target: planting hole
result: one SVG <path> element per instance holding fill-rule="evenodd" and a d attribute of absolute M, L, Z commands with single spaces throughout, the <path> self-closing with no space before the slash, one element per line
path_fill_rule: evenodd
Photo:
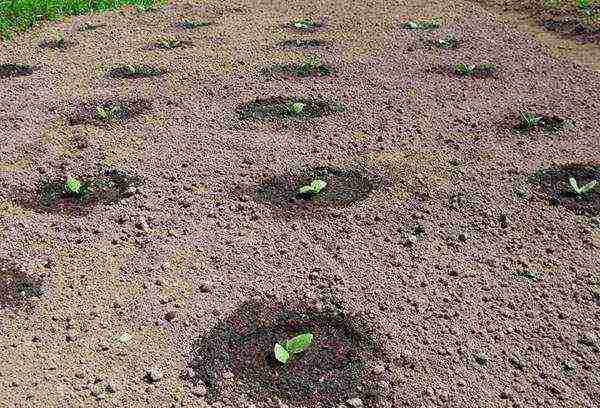
<path fill-rule="evenodd" d="M 539 184 L 541 189 L 550 200 L 551 204 L 565 207 L 577 214 L 584 215 L 596 216 L 600 214 L 600 163 L 584 163 L 582 164 L 568 164 L 539 170 L 532 178 L 533 181 Z"/>
<path fill-rule="evenodd" d="M 139 115 L 152 109 L 150 101 L 143 99 L 133 99 L 129 100 L 105 100 L 81 105 L 69 116 L 68 121 L 70 125 L 80 125 L 84 124 L 103 125 L 116 122 L 123 122 L 132 117 Z"/>
<path fill-rule="evenodd" d="M 0 78 L 14 77 L 31 75 L 33 73 L 33 69 L 30 65 L 20 64 L 14 64 L 9 63 L 5 64 L 0 64 Z"/>
<path fill-rule="evenodd" d="M 368 403 L 374 400 L 373 381 L 369 381 L 368 362 L 381 361 L 385 356 L 370 334 L 362 320 L 357 317 L 350 318 L 334 307 L 319 311 L 305 303 L 261 302 L 245 302 L 225 320 L 196 342 L 191 367 L 208 388 L 208 399 L 212 401 L 221 397 L 226 391 L 220 387 L 223 373 L 229 371 L 243 388 L 246 397 L 268 404 L 282 398 L 289 403 L 320 406 L 337 406 L 350 398 L 360 395 L 361 399 Z M 274 344 L 285 344 L 286 340 L 309 334 L 313 335 L 310 344 L 283 364 L 275 358 Z M 279 347 L 279 358 L 284 360 L 282 353 Z"/>
<path fill-rule="evenodd" d="M 34 277 L 30 276 L 23 271 L 13 262 L 7 259 L 0 259 L 0 309 L 14 309 L 25 304 L 29 298 L 40 297 L 44 295 L 46 291 L 42 286 L 42 282 L 41 278 Z"/>
<path fill-rule="evenodd" d="M 166 73 L 167 71 L 161 68 L 147 65 L 125 65 L 123 66 L 116 67 L 108 71 L 107 75 L 111 78 L 118 79 L 133 79 L 153 77 L 162 75 Z"/>
<path fill-rule="evenodd" d="M 343 106 L 338 103 L 331 103 L 314 99 L 295 97 L 270 97 L 268 98 L 258 98 L 239 107 L 237 113 L 242 120 L 249 119 L 253 119 L 266 120 L 278 118 L 310 118 L 326 116 L 344 110 Z"/>

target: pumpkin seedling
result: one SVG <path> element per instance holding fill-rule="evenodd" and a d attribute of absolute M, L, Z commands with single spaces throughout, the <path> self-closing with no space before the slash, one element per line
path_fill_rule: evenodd
<path fill-rule="evenodd" d="M 594 180 L 582 186 L 580 186 L 575 178 L 571 177 L 569 180 L 570 185 L 575 194 L 579 196 L 582 196 L 589 193 L 598 185 L 598 181 Z"/>
<path fill-rule="evenodd" d="M 305 103 L 299 102 L 294 102 L 290 104 L 288 108 L 290 112 L 296 115 L 302 114 L 301 113 L 304 111 L 305 105 L 306 107 Z"/>
<path fill-rule="evenodd" d="M 72 177 L 73 176 L 68 176 L 64 186 L 66 192 L 72 196 L 81 198 L 85 196 L 88 192 L 88 186 L 76 178 Z"/>
<path fill-rule="evenodd" d="M 0 78 L 13 77 L 30 75 L 34 72 L 32 66 L 24 64 L 16 64 L 6 63 L 4 64 L 0 64 Z"/>
<path fill-rule="evenodd" d="M 561 371 L 565 376 L 569 376 L 573 375 L 576 371 L 576 364 L 572 361 L 568 360 L 564 360 L 563 362 L 562 360 L 560 367 Z"/>
<path fill-rule="evenodd" d="M 536 127 L 542 127 L 547 132 L 556 132 L 566 127 L 571 127 L 575 125 L 571 120 L 565 119 L 555 116 L 538 115 L 528 112 L 520 113 L 520 120 L 517 126 L 513 127 L 515 131 L 526 132 L 531 130 Z"/>
<path fill-rule="evenodd" d="M 274 355 L 277 360 L 283 364 L 287 364 L 292 355 L 303 352 L 311 343 L 313 339 L 313 333 L 304 333 L 287 340 L 283 344 L 277 343 L 274 346 Z"/>
<path fill-rule="evenodd" d="M 324 181 L 319 179 L 315 179 L 308 185 L 303 186 L 298 189 L 298 194 L 303 195 L 314 195 L 318 194 L 327 186 L 327 182 Z"/>
<path fill-rule="evenodd" d="M 197 28 L 204 27 L 211 25 L 211 22 L 206 21 L 202 20 L 188 20 L 181 21 L 180 25 L 185 29 L 193 29 Z"/>
<path fill-rule="evenodd" d="M 433 18 L 429 20 L 410 20 L 402 24 L 402 27 L 406 29 L 438 29 L 441 25 L 441 20 L 438 18 Z"/>
<path fill-rule="evenodd" d="M 485 64 L 473 65 L 464 63 L 460 63 L 454 66 L 454 71 L 456 75 L 463 76 L 486 77 L 492 76 L 495 72 L 497 68 L 494 64 Z"/>
<path fill-rule="evenodd" d="M 290 25 L 297 29 L 302 30 L 308 30 L 316 28 L 321 26 L 321 24 L 320 23 L 307 18 L 303 18 L 295 20 L 294 20 L 290 22 Z"/>
<path fill-rule="evenodd" d="M 453 49 L 457 48 L 460 42 L 458 38 L 453 34 L 448 34 L 443 37 L 433 41 L 431 43 L 437 47 L 443 49 Z"/>
<path fill-rule="evenodd" d="M 53 38 L 48 38 L 44 39 L 38 44 L 40 48 L 58 49 L 62 50 L 66 48 L 69 42 L 67 42 L 63 33 L 57 32 Z"/>
<path fill-rule="evenodd" d="M 105 107 L 101 106 L 96 107 L 96 117 L 102 121 L 110 121 L 118 119 L 122 115 L 122 111 L 120 107 L 115 105 L 116 106 L 109 106 Z"/>
<path fill-rule="evenodd" d="M 594 9 L 596 8 L 591 5 L 589 0 L 577 0 L 577 6 L 579 10 L 580 11 L 584 14 L 589 17 L 592 17 L 596 10 Z"/>
<path fill-rule="evenodd" d="M 539 125 L 539 124 L 543 118 L 543 117 L 535 115 L 535 114 L 529 112 L 525 112 L 520 114 L 520 123 L 518 126 L 519 129 L 524 130 L 528 130 L 535 127 Z"/>
<path fill-rule="evenodd" d="M 181 46 L 183 43 L 179 40 L 175 38 L 170 38 L 167 37 L 163 38 L 159 38 L 156 44 L 159 48 L 166 49 L 173 49 Z"/>

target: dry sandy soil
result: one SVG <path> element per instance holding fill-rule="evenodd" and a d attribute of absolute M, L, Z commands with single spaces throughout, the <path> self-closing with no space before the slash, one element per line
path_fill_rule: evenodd
<path fill-rule="evenodd" d="M 0 306 L 0 406 L 5 407 L 522 407 L 600 407 L 600 199 L 598 190 L 578 199 L 568 190 L 567 178 L 574 175 L 581 184 L 600 178 L 600 73 L 554 52 L 535 35 L 499 21 L 499 15 L 467 1 L 277 1 L 249 0 L 229 4 L 177 2 L 157 12 L 93 14 L 41 27 L 1 46 L 2 62 L 32 64 L 32 75 L 0 78 Z M 239 118 L 244 103 L 276 96 L 303 97 L 332 104 L 327 116 L 261 120 Z M 116 183 L 110 194 L 81 205 L 61 192 L 41 206 L 39 184 L 45 178 L 62 180 L 68 174 Z M 266 78 L 260 70 L 273 64 L 298 61 L 315 54 L 337 71 L 331 76 L 298 79 Z M 313 343 L 285 367 L 272 360 L 273 343 L 306 330 L 315 334 Z M 573 124 L 555 132 L 512 130 L 522 110 L 571 120 Z M 105 73 L 118 65 L 143 63 L 164 68 L 165 74 L 149 78 L 113 80 Z M 105 124 L 94 115 L 96 108 L 119 99 L 130 101 L 133 115 Z M 491 78 L 456 77 L 449 68 L 460 62 L 497 64 L 497 73 Z M 63 50 L 40 48 L 37 43 L 53 29 L 66 31 L 72 44 Z M 322 197 L 296 197 L 293 190 L 317 176 L 329 180 Z M 299 33 L 283 24 L 304 15 L 324 22 L 312 33 Z M 304 49 L 279 47 L 280 40 L 314 37 L 329 42 L 326 46 Z M 403 29 L 404 21 L 437 16 L 443 20 L 438 30 Z M 457 49 L 428 48 L 423 40 L 440 38 L 452 32 L 462 41 Z M 152 46 L 158 36 L 172 36 L 191 44 L 168 51 Z M 215 24 L 186 31 L 177 25 L 184 18 L 207 19 Z M 77 30 L 87 20 L 107 25 L 91 31 Z"/>

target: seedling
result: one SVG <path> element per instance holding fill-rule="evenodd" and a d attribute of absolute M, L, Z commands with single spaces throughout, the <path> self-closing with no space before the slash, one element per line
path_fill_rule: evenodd
<path fill-rule="evenodd" d="M 273 349 L 275 358 L 283 364 L 287 364 L 292 355 L 303 352 L 311 343 L 313 339 L 313 334 L 309 333 L 305 333 L 286 340 L 283 344 L 277 343 L 275 344 Z"/>
<path fill-rule="evenodd" d="M 118 119 L 122 113 L 122 109 L 118 106 L 108 106 L 104 107 L 99 105 L 96 109 L 96 117 L 103 121 L 110 121 Z"/>
<path fill-rule="evenodd" d="M 65 191 L 69 194 L 80 197 L 84 195 L 87 191 L 87 186 L 79 180 L 73 177 L 68 176 L 65 185 Z"/>
<path fill-rule="evenodd" d="M 489 359 L 488 355 L 482 352 L 481 352 L 474 355 L 474 359 L 477 364 L 483 367 L 486 367 L 489 363 Z"/>
<path fill-rule="evenodd" d="M 429 20 L 410 20 L 404 23 L 403 23 L 402 27 L 408 29 L 438 29 L 441 25 L 441 20 L 438 18 L 433 18 Z"/>
<path fill-rule="evenodd" d="M 595 9 L 596 8 L 591 5 L 589 0 L 577 0 L 577 6 L 579 10 L 580 11 L 584 14 L 589 17 L 592 17 L 595 13 Z"/>
<path fill-rule="evenodd" d="M 594 180 L 582 186 L 580 186 L 575 178 L 571 177 L 569 180 L 570 185 L 575 194 L 579 196 L 583 196 L 589 193 L 598 185 L 598 181 Z"/>
<path fill-rule="evenodd" d="M 331 68 L 322 64 L 319 58 L 313 58 L 309 58 L 301 65 L 295 70 L 295 75 L 302 77 L 317 74 L 322 76 L 331 74 L 333 71 Z"/>
<path fill-rule="evenodd" d="M 15 289 L 18 295 L 22 297 L 39 297 L 43 296 L 46 292 L 46 290 L 42 288 L 37 287 L 31 282 L 27 280 L 20 280 L 15 283 Z"/>
<path fill-rule="evenodd" d="M 185 28 L 186 29 L 193 29 L 197 28 L 204 27 L 211 25 L 211 22 L 206 21 L 202 20 L 185 20 L 181 22 L 181 27 Z"/>
<path fill-rule="evenodd" d="M 300 19 L 294 20 L 290 22 L 291 25 L 297 29 L 304 30 L 308 30 L 316 28 L 322 25 L 320 23 L 307 18 L 302 18 Z"/>
<path fill-rule="evenodd" d="M 54 38 L 47 39 L 43 39 L 39 44 L 39 47 L 43 48 L 58 49 L 64 49 L 67 47 L 68 43 L 65 39 L 65 35 L 59 32 L 54 35 Z"/>
<path fill-rule="evenodd" d="M 518 271 L 513 274 L 517 277 L 524 278 L 530 281 L 531 282 L 537 282 L 540 278 L 540 274 L 537 272 L 530 270 L 525 270 L 521 271 Z"/>
<path fill-rule="evenodd" d="M 5 64 L 0 64 L 0 78 L 21 76 L 30 75 L 33 73 L 33 69 L 30 65 L 22 64 L 14 64 L 9 63 Z"/>
<path fill-rule="evenodd" d="M 327 186 L 327 182 L 323 181 L 324 180 L 315 179 L 308 185 L 303 186 L 298 189 L 298 193 L 302 195 L 314 195 L 318 194 Z"/>
<path fill-rule="evenodd" d="M 555 116 L 537 115 L 530 112 L 524 112 L 520 114 L 520 119 L 518 125 L 514 127 L 514 130 L 521 132 L 527 132 L 537 127 L 542 127 L 547 132 L 556 132 L 564 128 L 574 126 L 574 124 L 571 120 L 565 119 Z"/>
<path fill-rule="evenodd" d="M 520 123 L 518 127 L 520 129 L 524 130 L 528 130 L 537 126 L 538 126 L 543 118 L 542 116 L 538 116 L 532 113 L 528 112 L 525 112 L 520 114 Z"/>
<path fill-rule="evenodd" d="M 454 34 L 446 34 L 446 35 L 439 39 L 434 42 L 434 45 L 439 48 L 448 49 L 457 48 L 460 41 L 458 39 Z"/>
<path fill-rule="evenodd" d="M 485 64 L 473 65 L 464 63 L 460 63 L 454 66 L 454 72 L 460 76 L 466 76 L 487 77 L 492 76 L 495 72 L 497 68 L 494 64 Z"/>
<path fill-rule="evenodd" d="M 573 361 L 567 360 L 565 360 L 561 362 L 560 368 L 563 375 L 569 376 L 573 375 L 576 371 L 576 365 Z"/>
<path fill-rule="evenodd" d="M 95 24 L 89 21 L 86 21 L 88 22 L 84 22 L 79 28 L 78 31 L 90 31 L 95 30 L 98 28 L 105 26 L 105 24 Z"/>
<path fill-rule="evenodd" d="M 156 76 L 162 75 L 165 71 L 160 68 L 146 65 L 125 65 L 120 67 L 115 68 L 108 72 L 110 77 L 117 78 L 140 78 Z"/>
<path fill-rule="evenodd" d="M 299 102 L 294 102 L 289 105 L 289 111 L 294 114 L 297 115 L 301 114 L 304 111 L 305 105 L 306 107 L 305 103 Z"/>
<path fill-rule="evenodd" d="M 157 41 L 157 45 L 159 48 L 166 49 L 173 49 L 179 47 L 183 44 L 180 40 L 173 38 L 162 38 Z"/>

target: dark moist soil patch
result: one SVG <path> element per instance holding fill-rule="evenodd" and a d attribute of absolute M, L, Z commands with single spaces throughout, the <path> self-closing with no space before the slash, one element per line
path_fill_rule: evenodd
<path fill-rule="evenodd" d="M 77 44 L 73 41 L 65 40 L 47 39 L 43 39 L 38 45 L 40 48 L 45 49 L 61 50 L 62 51 L 66 50 L 68 47 Z"/>
<path fill-rule="evenodd" d="M 18 64 L 6 63 L 8 64 L 0 64 L 0 78 L 14 77 L 31 75 L 33 73 L 33 69 L 30 65 Z"/>
<path fill-rule="evenodd" d="M 313 64 L 307 63 L 297 63 L 295 64 L 276 64 L 270 67 L 262 68 L 261 74 L 269 78 L 280 78 L 285 79 L 315 77 L 323 77 L 332 76 L 336 71 L 334 68 L 324 64 L 318 63 Z"/>
<path fill-rule="evenodd" d="M 343 111 L 345 109 L 338 103 L 333 103 L 310 98 L 275 96 L 277 97 L 259 98 L 238 107 L 237 112 L 239 116 L 242 120 L 251 119 L 266 120 L 270 120 L 278 118 L 312 118 L 330 115 L 334 113 Z M 292 107 L 296 103 L 304 104 L 301 112 L 293 112 Z"/>
<path fill-rule="evenodd" d="M 88 193 L 83 195 L 76 195 L 66 191 L 65 187 L 66 177 L 46 178 L 40 181 L 35 191 L 27 197 L 26 193 L 21 194 L 26 197 L 21 204 L 25 207 L 41 212 L 62 212 L 74 214 L 84 214 L 88 212 L 97 204 L 110 205 L 135 194 L 137 188 L 144 183 L 139 176 L 131 176 L 124 171 L 114 169 L 110 169 L 96 175 L 77 177 L 84 187 L 88 188 Z"/>
<path fill-rule="evenodd" d="M 205 336 L 195 343 L 191 367 L 197 377 L 205 383 L 208 389 L 208 400 L 217 400 L 221 394 L 219 385 L 225 372 L 230 372 L 243 388 L 246 395 L 256 401 L 275 404 L 278 398 L 291 405 L 334 407 L 353 397 L 359 397 L 370 407 L 376 399 L 373 387 L 374 382 L 366 368 L 369 363 L 381 363 L 385 358 L 381 348 L 377 345 L 363 320 L 358 317 L 349 317 L 335 307 L 318 309 L 302 303 L 292 304 L 272 301 L 244 303 L 225 320 L 221 322 Z M 308 331 L 314 335 L 313 342 L 302 353 L 293 356 L 287 364 L 283 365 L 274 358 L 273 347 L 277 343 Z"/>
<path fill-rule="evenodd" d="M 40 297 L 44 295 L 46 291 L 42 286 L 42 278 L 30 276 L 26 273 L 17 265 L 13 261 L 6 259 L 0 259 L 0 309 L 15 309 L 22 306 L 27 307 L 27 299 L 34 297 Z"/>
<path fill-rule="evenodd" d="M 152 105 L 150 101 L 145 99 L 134 99 L 124 100 L 106 100 L 89 103 L 78 106 L 74 112 L 68 116 L 68 124 L 73 126 L 77 125 L 90 124 L 100 126 L 105 126 L 111 123 L 118 122 L 123 122 L 131 118 L 139 115 L 152 109 Z"/>
<path fill-rule="evenodd" d="M 556 32 L 562 36 L 573 40 L 581 44 L 600 42 L 600 29 L 596 28 L 592 28 L 583 23 L 579 19 L 566 17 L 565 18 L 549 19 L 543 21 L 542 25 L 546 30 Z"/>
<path fill-rule="evenodd" d="M 549 133 L 554 133 L 559 131 L 567 127 L 571 127 L 574 123 L 569 119 L 562 118 L 557 116 L 545 115 L 534 115 L 540 118 L 539 119 L 536 124 L 528 125 L 524 119 L 520 118 L 520 122 L 515 126 L 512 129 L 517 132 L 524 133 L 532 131 L 537 129 L 542 130 Z"/>
<path fill-rule="evenodd" d="M 148 65 L 131 65 L 129 66 L 122 66 L 116 67 L 108 71 L 107 76 L 114 79 L 133 79 L 146 78 L 158 76 L 165 74 L 167 72 L 165 69 Z"/>
<path fill-rule="evenodd" d="M 309 48 L 325 47 L 330 45 L 331 42 L 318 39 L 289 39 L 291 40 L 286 40 L 279 43 L 278 42 L 278 46 L 286 48 L 300 48 L 304 49 Z"/>
<path fill-rule="evenodd" d="M 268 203 L 277 208 L 291 210 L 308 210 L 318 207 L 344 207 L 367 198 L 377 184 L 376 180 L 360 171 L 352 169 L 344 169 L 329 167 L 319 167 L 307 170 L 302 173 L 277 175 L 266 179 L 255 189 L 255 196 L 258 201 Z M 302 186 L 310 185 L 313 180 L 321 180 L 327 183 L 326 187 L 317 194 L 310 195 L 297 193 Z"/>
<path fill-rule="evenodd" d="M 595 162 L 591 163 L 569 164 L 539 170 L 532 178 L 532 181 L 539 184 L 542 191 L 550 200 L 551 204 L 567 208 L 576 214 L 594 216 L 600 215 L 600 187 L 597 187 L 587 194 L 581 195 L 577 195 L 572 189 L 569 182 L 569 178 L 575 178 L 579 186 L 583 186 L 594 180 L 600 180 L 600 162 Z"/>

